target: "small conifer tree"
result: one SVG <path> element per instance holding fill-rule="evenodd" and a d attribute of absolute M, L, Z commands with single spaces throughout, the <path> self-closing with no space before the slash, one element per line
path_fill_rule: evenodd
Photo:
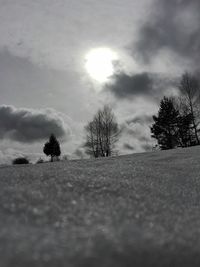
<path fill-rule="evenodd" d="M 153 138 L 157 139 L 158 145 L 159 145 L 161 149 L 169 149 L 174 148 L 177 144 L 178 142 L 177 137 L 178 125 L 179 113 L 177 109 L 175 107 L 171 98 L 164 97 L 161 101 L 160 104 L 159 113 L 158 111 L 158 116 L 153 116 L 154 123 L 153 124 L 151 128 L 152 136 Z"/>
<path fill-rule="evenodd" d="M 58 158 L 61 154 L 60 145 L 58 141 L 54 135 L 55 134 L 51 134 L 51 135 L 48 142 L 46 142 L 44 146 L 43 151 L 46 155 L 51 157 L 51 162 L 53 162 L 53 158 L 56 157 Z"/>

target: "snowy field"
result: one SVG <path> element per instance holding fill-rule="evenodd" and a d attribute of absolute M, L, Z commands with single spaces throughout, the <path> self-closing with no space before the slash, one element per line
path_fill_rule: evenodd
<path fill-rule="evenodd" d="M 88 160 L 39 164 L 26 166 L 12 166 L 0 168 L 0 267 L 64 267 L 79 266 L 88 267 L 111 266 L 116 267 L 155 266 L 200 266 L 200 147 L 131 155 L 107 159 Z"/>

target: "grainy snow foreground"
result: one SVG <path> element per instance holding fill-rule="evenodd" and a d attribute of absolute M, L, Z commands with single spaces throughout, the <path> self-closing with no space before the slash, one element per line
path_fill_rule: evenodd
<path fill-rule="evenodd" d="M 81 266 L 88 267 L 111 266 L 116 267 L 155 266 L 200 266 L 200 147 L 193 148 L 133 155 L 107 159 L 50 163 L 26 166 L 13 166 L 0 168 L 0 267 L 60 267 Z"/>

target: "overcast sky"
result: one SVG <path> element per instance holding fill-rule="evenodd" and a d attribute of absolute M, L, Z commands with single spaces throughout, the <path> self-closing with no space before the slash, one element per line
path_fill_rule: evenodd
<path fill-rule="evenodd" d="M 0 0 L 0 147 L 0 163 L 6 162 L 19 155 L 28 155 L 32 160 L 42 156 L 42 148 L 50 133 L 54 132 L 62 144 L 62 152 L 73 157 L 81 155 L 84 138 L 83 127 L 99 108 L 105 103 L 111 105 L 123 130 L 121 138 L 117 148 L 121 154 L 139 152 L 147 150 L 152 146 L 149 127 L 151 123 L 151 116 L 157 112 L 159 102 L 162 96 L 176 93 L 177 81 L 184 71 L 199 72 L 200 52 L 200 0 L 192 0 L 75 0 Z M 92 51 L 101 47 L 108 48 L 117 55 L 115 70 L 112 76 L 105 82 L 98 82 L 90 76 L 86 68 L 86 56 Z"/>

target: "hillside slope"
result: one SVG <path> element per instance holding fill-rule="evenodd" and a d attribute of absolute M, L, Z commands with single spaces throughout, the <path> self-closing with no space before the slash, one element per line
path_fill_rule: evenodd
<path fill-rule="evenodd" d="M 200 266 L 200 147 L 131 155 L 114 158 L 52 163 L 24 166 L 13 166 L 0 168 L 0 267 L 33 267 L 82 266 L 86 267 L 113 266 L 117 267 L 136 266 Z"/>

